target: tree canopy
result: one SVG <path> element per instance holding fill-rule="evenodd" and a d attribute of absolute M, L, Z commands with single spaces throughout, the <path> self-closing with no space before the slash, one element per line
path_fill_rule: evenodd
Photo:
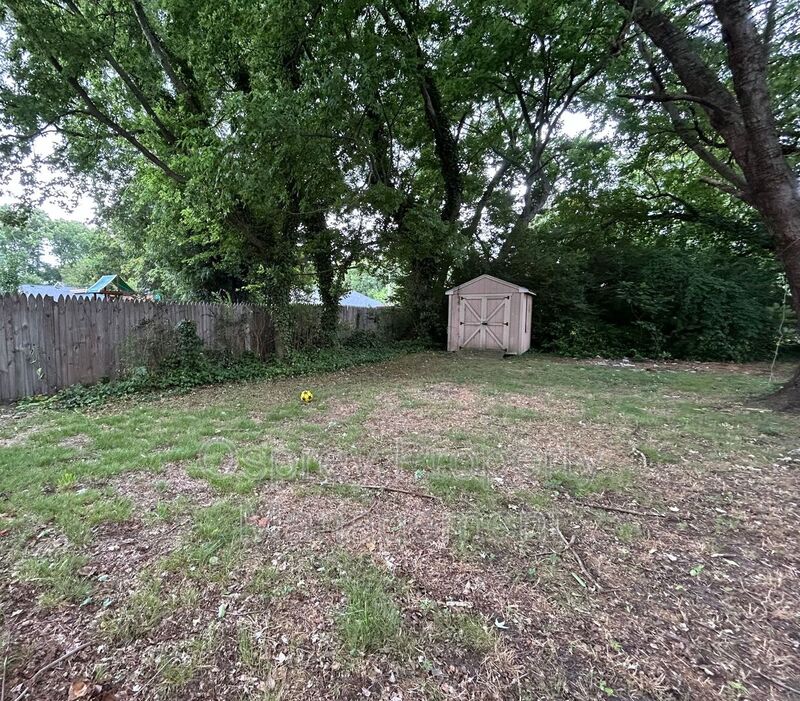
<path fill-rule="evenodd" d="M 391 276 L 394 299 L 406 309 L 415 334 L 434 338 L 442 332 L 443 290 L 477 272 L 495 272 L 538 291 L 536 341 L 540 347 L 572 353 L 631 353 L 741 359 L 764 356 L 775 338 L 785 279 L 799 303 L 800 218 L 795 173 L 799 145 L 797 3 L 718 0 L 693 4 L 645 1 L 433 0 L 253 2 L 242 0 L 3 0 L 0 135 L 6 170 L 31 168 L 32 147 L 44 135 L 54 135 L 57 146 L 50 162 L 90 188 L 113 245 L 93 244 L 97 256 L 117 256 L 141 285 L 178 295 L 258 300 L 272 306 L 279 331 L 291 322 L 286 311 L 293 289 L 314 284 L 320 291 L 328 343 L 333 339 L 338 297 L 356 281 L 371 286 L 368 270 Z M 34 244 L 7 236 L 7 259 Z M 577 114 L 593 126 L 580 132 L 565 126 Z M 24 274 L 39 279 L 55 274 L 34 266 Z M 73 260 L 60 273 L 79 274 Z"/>

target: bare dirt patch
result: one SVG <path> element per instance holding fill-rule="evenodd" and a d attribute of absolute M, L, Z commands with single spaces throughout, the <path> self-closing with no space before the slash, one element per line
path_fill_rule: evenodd
<path fill-rule="evenodd" d="M 202 506 L 212 503 L 216 496 L 212 488 L 204 480 L 191 477 L 187 474 L 185 466 L 180 463 L 168 463 L 160 472 L 140 472 L 126 473 L 112 480 L 111 484 L 117 493 L 131 499 L 140 513 L 151 511 L 156 505 L 170 499 L 181 497 L 188 499 L 194 504 Z"/>

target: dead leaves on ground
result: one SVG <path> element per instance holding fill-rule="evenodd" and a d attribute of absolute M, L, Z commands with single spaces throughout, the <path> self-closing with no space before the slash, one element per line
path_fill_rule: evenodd
<path fill-rule="evenodd" d="M 67 701 L 125 701 L 127 695 L 123 693 L 115 693 L 101 684 L 96 684 L 89 679 L 80 677 L 73 680 L 69 686 L 68 692 Z"/>

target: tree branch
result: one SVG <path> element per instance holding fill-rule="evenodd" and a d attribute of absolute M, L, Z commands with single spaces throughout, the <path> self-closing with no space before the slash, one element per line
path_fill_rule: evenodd
<path fill-rule="evenodd" d="M 202 110 L 199 102 L 187 83 L 173 64 L 173 59 L 165 46 L 153 29 L 148 18 L 144 8 L 139 0 L 130 0 L 135 17 L 149 46 L 159 65 L 167 76 L 176 93 L 184 97 L 191 110 L 196 114 L 201 114 Z"/>
<path fill-rule="evenodd" d="M 142 143 L 131 131 L 124 128 L 99 109 L 78 79 L 73 76 L 65 76 L 60 62 L 54 57 L 50 55 L 49 60 L 56 70 L 86 106 L 86 111 L 99 122 L 109 128 L 113 133 L 127 141 L 148 160 L 159 168 L 172 179 L 181 183 L 185 182 L 186 178 L 172 169 L 169 165 Z"/>
<path fill-rule="evenodd" d="M 705 106 L 711 109 L 719 109 L 717 105 L 704 98 L 691 95 L 685 93 L 677 94 L 652 94 L 630 93 L 620 93 L 618 97 L 649 102 L 663 103 L 666 102 L 685 101 L 694 102 Z"/>

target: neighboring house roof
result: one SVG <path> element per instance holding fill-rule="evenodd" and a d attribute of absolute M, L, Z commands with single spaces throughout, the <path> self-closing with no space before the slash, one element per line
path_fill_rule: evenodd
<path fill-rule="evenodd" d="M 134 294 L 137 292 L 129 285 L 117 274 L 105 275 L 103 276 L 86 290 L 87 293 L 93 294 L 105 292 L 111 286 L 124 293 Z"/>
<path fill-rule="evenodd" d="M 347 306 L 373 308 L 383 307 L 388 305 L 380 301 L 369 297 L 361 293 L 353 291 L 349 291 L 343 295 L 339 302 L 339 306 Z M 293 301 L 301 304 L 320 305 L 321 303 L 318 291 L 316 289 L 309 292 L 302 292 L 296 291 L 293 295 Z"/>
<path fill-rule="evenodd" d="M 343 296 L 340 300 L 340 306 L 350 306 L 376 308 L 386 306 L 383 302 L 369 297 L 361 293 L 354 291 L 350 291 Z"/>
<path fill-rule="evenodd" d="M 451 295 L 455 293 L 460 289 L 477 281 L 483 279 L 488 279 L 512 289 L 518 292 L 532 295 L 536 294 L 526 288 L 488 274 L 483 274 L 479 276 L 463 283 L 446 291 L 446 295 Z"/>
<path fill-rule="evenodd" d="M 18 289 L 19 293 L 28 296 L 36 296 L 51 297 L 55 299 L 60 299 L 61 297 L 74 296 L 78 296 L 85 297 L 84 291 L 61 284 L 27 284 L 20 285 Z"/>

